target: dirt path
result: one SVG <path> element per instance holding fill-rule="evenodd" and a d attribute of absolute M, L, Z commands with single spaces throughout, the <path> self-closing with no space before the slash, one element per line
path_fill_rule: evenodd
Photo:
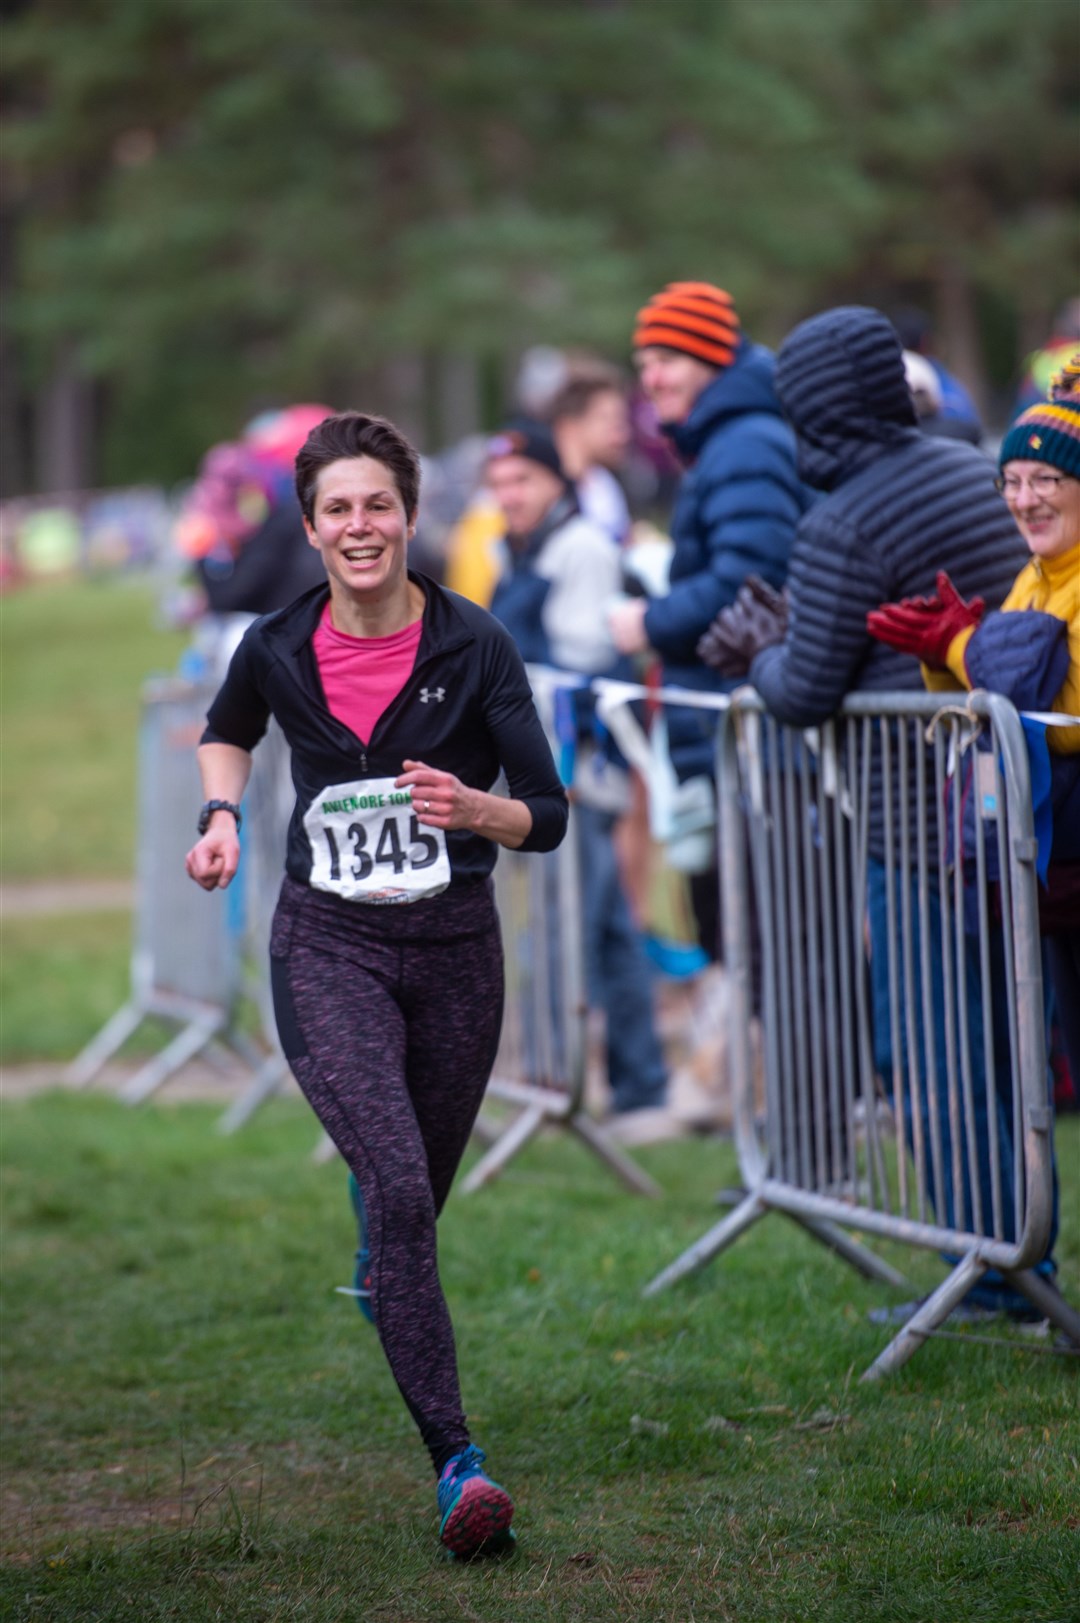
<path fill-rule="evenodd" d="M 134 901 L 134 883 L 130 880 L 84 880 L 72 879 L 52 882 L 0 883 L 0 918 L 11 918 L 94 911 L 130 911 Z"/>
<path fill-rule="evenodd" d="M 219 1101 L 224 1108 L 242 1093 L 252 1080 L 252 1072 L 238 1064 L 227 1063 L 221 1068 L 197 1057 L 190 1061 L 153 1096 L 155 1103 L 172 1104 L 194 1101 Z M 66 1079 L 66 1064 L 62 1060 L 3 1065 L 0 1069 L 0 1101 L 11 1102 L 51 1089 L 76 1091 Z M 145 1061 L 126 1059 L 109 1061 L 91 1082 L 90 1090 L 117 1094 Z M 300 1092 L 288 1076 L 282 1090 L 289 1095 Z"/>

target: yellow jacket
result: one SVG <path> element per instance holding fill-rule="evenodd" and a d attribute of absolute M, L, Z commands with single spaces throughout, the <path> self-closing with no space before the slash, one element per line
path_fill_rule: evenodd
<path fill-rule="evenodd" d="M 1054 712 L 1080 717 L 1080 548 L 1080 544 L 1054 560 L 1032 557 L 1018 576 L 1001 607 L 1003 612 L 1033 610 L 1044 612 L 1066 622 L 1070 659 L 1067 677 L 1051 706 Z M 948 671 L 941 672 L 922 667 L 924 682 L 931 691 L 954 691 L 972 687 L 964 662 L 968 644 L 977 627 L 971 627 L 958 634 L 950 644 L 947 657 Z M 1051 750 L 1062 753 L 1080 753 L 1080 730 L 1079 726 L 1048 728 L 1048 740 Z"/>
<path fill-rule="evenodd" d="M 452 529 L 447 543 L 445 585 L 485 608 L 489 607 L 501 570 L 499 546 L 505 532 L 505 519 L 493 499 L 484 491 L 479 491 Z"/>

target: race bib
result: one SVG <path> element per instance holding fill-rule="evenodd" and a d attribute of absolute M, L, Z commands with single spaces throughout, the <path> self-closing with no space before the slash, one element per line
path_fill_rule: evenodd
<path fill-rule="evenodd" d="M 303 820 L 312 851 L 311 887 L 357 902 L 382 905 L 413 903 L 444 891 L 450 883 L 451 873 L 444 830 L 421 825 L 412 805 L 412 788 L 396 789 L 393 778 L 359 780 L 325 787 L 311 804 Z"/>

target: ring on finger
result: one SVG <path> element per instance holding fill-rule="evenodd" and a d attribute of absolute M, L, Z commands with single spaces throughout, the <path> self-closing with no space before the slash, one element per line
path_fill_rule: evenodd
<path fill-rule="evenodd" d="M 430 812 L 431 804 L 430 800 L 424 800 L 424 809 L 425 813 Z"/>

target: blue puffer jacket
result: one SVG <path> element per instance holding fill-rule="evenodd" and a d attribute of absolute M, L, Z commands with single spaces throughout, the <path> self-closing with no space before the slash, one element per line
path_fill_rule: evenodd
<path fill-rule="evenodd" d="M 797 476 L 795 438 L 784 419 L 773 383 L 774 361 L 770 351 L 743 338 L 733 363 L 705 388 L 684 423 L 663 426 L 688 468 L 679 488 L 670 528 L 675 545 L 669 596 L 651 601 L 644 620 L 647 638 L 663 659 L 665 682 L 705 691 L 725 691 L 736 685 L 705 666 L 696 656 L 696 644 L 721 609 L 731 603 L 748 575 L 755 572 L 777 587 L 784 583 L 797 522 L 811 499 Z M 669 715 L 669 739 L 674 764 L 680 779 L 712 770 L 712 744 L 716 718 L 707 713 L 677 708 Z"/>
<path fill-rule="evenodd" d="M 987 614 L 966 646 L 966 666 L 971 685 L 1002 693 L 1021 711 L 1050 712 L 1069 671 L 1068 623 L 1048 613 L 1030 609 Z M 1080 863 L 1080 753 L 1052 753 L 1049 757 L 1049 798 L 1053 832 L 1053 861 Z"/>

